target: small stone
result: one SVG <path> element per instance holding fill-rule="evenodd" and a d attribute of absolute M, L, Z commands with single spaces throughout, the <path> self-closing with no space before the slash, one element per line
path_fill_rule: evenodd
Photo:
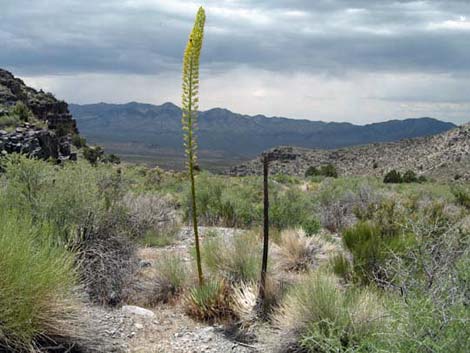
<path fill-rule="evenodd" d="M 155 313 L 147 309 L 141 307 L 129 305 L 125 305 L 121 309 L 123 313 L 128 314 L 141 316 L 151 318 L 155 317 Z"/>
<path fill-rule="evenodd" d="M 137 322 L 134 326 L 137 327 L 135 328 L 140 330 L 143 329 L 144 326 L 142 324 L 138 323 Z"/>
<path fill-rule="evenodd" d="M 151 262 L 143 260 L 140 260 L 139 263 L 139 267 L 142 268 L 147 268 L 152 266 Z"/>

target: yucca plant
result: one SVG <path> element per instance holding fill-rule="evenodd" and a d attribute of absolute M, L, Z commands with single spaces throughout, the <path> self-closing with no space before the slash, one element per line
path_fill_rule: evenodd
<path fill-rule="evenodd" d="M 191 33 L 184 53 L 183 70 L 182 118 L 185 151 L 188 159 L 187 163 L 191 184 L 192 212 L 192 218 L 194 230 L 197 267 L 198 273 L 199 285 L 202 286 L 204 281 L 202 272 L 197 219 L 196 198 L 196 193 L 194 171 L 197 161 L 197 144 L 195 132 L 197 125 L 199 78 L 199 66 L 200 56 L 203 40 L 205 17 L 204 9 L 200 7 L 197 13 L 193 29 Z"/>

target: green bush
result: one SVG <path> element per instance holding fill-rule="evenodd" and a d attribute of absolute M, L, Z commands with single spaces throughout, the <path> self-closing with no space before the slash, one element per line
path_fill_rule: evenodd
<path fill-rule="evenodd" d="M 271 226 L 281 230 L 282 229 L 299 227 L 303 225 L 307 225 L 308 222 L 314 222 L 312 215 L 314 212 L 314 206 L 311 198 L 307 194 L 296 188 L 292 188 L 285 191 L 277 191 L 271 192 L 269 214 Z"/>
<path fill-rule="evenodd" d="M 320 171 L 317 167 L 311 166 L 306 170 L 305 175 L 305 177 L 320 176 Z"/>
<path fill-rule="evenodd" d="M 361 282 L 368 283 L 374 281 L 380 282 L 385 280 L 386 274 L 382 272 L 382 266 L 389 257 L 391 252 L 400 253 L 404 251 L 408 245 L 412 243 L 413 239 L 413 235 L 391 234 L 384 233 L 382 228 L 373 223 L 367 222 L 360 222 L 355 225 L 345 230 L 342 235 L 345 246 L 352 254 L 354 259 L 353 264 L 354 273 Z"/>
<path fill-rule="evenodd" d="M 19 101 L 18 101 L 15 106 L 11 109 L 10 113 L 18 117 L 20 121 L 27 122 L 29 121 L 29 119 L 32 115 L 31 111 L 30 110 L 23 102 Z"/>
<path fill-rule="evenodd" d="M 383 180 L 384 183 L 402 183 L 403 181 L 403 179 L 400 173 L 394 169 L 393 169 L 386 174 Z"/>
<path fill-rule="evenodd" d="M 119 164 L 121 163 L 121 161 L 120 157 L 116 155 L 111 153 L 112 154 L 105 154 L 102 159 L 103 164 L 104 163 Z"/>
<path fill-rule="evenodd" d="M 200 222 L 205 225 L 213 225 L 244 228 L 262 225 L 263 198 L 261 178 L 233 178 L 213 176 L 207 173 L 202 173 L 197 177 L 198 191 L 196 195 Z M 270 185 L 270 218 L 272 226 L 279 229 L 301 226 L 304 221 L 310 219 L 314 209 L 314 204 L 309 195 L 297 188 L 286 188 L 273 181 Z M 189 189 L 186 188 L 184 202 L 189 206 L 190 198 Z M 190 206 L 185 211 L 185 220 L 190 219 Z"/>
<path fill-rule="evenodd" d="M 324 165 L 319 168 L 312 166 L 307 169 L 305 173 L 305 177 L 309 177 L 320 176 L 336 178 L 338 177 L 338 173 L 336 168 L 335 166 L 331 164 L 326 164 L 328 165 Z"/>
<path fill-rule="evenodd" d="M 337 253 L 329 259 L 329 265 L 334 274 L 346 281 L 348 281 L 352 279 L 353 272 L 350 260 L 343 254 L 341 253 Z"/>
<path fill-rule="evenodd" d="M 406 183 L 413 183 L 418 182 L 418 178 L 415 172 L 411 170 L 408 170 L 404 173 L 403 178 L 403 182 Z"/>
<path fill-rule="evenodd" d="M 3 115 L 5 116 L 0 116 L 0 129 L 1 129 L 18 126 L 20 122 L 20 120 L 17 116 L 13 115 Z"/>
<path fill-rule="evenodd" d="M 456 186 L 451 189 L 451 191 L 455 198 L 456 203 L 468 209 L 470 209 L 470 191 L 469 189 L 462 186 Z"/>
<path fill-rule="evenodd" d="M 72 140 L 72 144 L 79 149 L 86 146 L 86 139 L 78 134 L 73 134 L 71 140 Z"/>
<path fill-rule="evenodd" d="M 321 224 L 319 220 L 316 218 L 312 217 L 302 222 L 302 228 L 305 232 L 306 236 L 310 237 L 311 236 L 318 233 L 319 232 L 321 228 Z"/>
<path fill-rule="evenodd" d="M 73 296 L 72 291 L 75 284 L 74 260 L 72 255 L 62 248 L 53 245 L 53 239 L 52 228 L 46 224 L 35 226 L 28 217 L 0 208 L 0 341 L 0 346 L 4 344 L 18 349 L 23 348 L 32 348 L 33 341 L 42 336 L 55 335 L 65 329 L 66 321 L 75 314 L 71 305 Z"/>
<path fill-rule="evenodd" d="M 84 146 L 83 149 L 83 156 L 90 164 L 95 165 L 103 158 L 104 153 L 103 149 L 99 146 L 92 147 Z"/>

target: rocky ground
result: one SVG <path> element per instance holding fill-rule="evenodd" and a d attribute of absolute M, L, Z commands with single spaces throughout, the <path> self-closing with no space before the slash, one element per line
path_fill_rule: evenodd
<path fill-rule="evenodd" d="M 106 351 L 113 352 L 146 353 L 185 353 L 208 352 L 216 353 L 227 352 L 241 353 L 258 352 L 269 352 L 264 344 L 255 338 L 246 343 L 232 335 L 221 325 L 210 325 L 194 321 L 184 313 L 181 303 L 177 302 L 170 304 L 160 304 L 155 307 L 146 309 L 138 306 L 125 306 L 113 309 L 100 306 L 89 305 L 85 307 L 83 315 L 88 316 L 104 337 L 100 337 L 106 342 Z M 179 234 L 178 239 L 174 244 L 161 248 L 140 248 L 138 254 L 140 261 L 141 272 L 151 272 L 158 258 L 164 254 L 171 253 L 180 255 L 184 261 L 192 261 L 189 252 L 193 243 L 192 233 L 190 228 L 184 227 Z M 239 231 L 229 228 L 211 228 L 201 227 L 202 239 L 208 231 L 218 236 L 229 237 Z M 144 276 L 137 278 L 150 278 Z"/>
<path fill-rule="evenodd" d="M 438 135 L 421 138 L 409 139 L 391 143 L 374 144 L 334 150 L 317 150 L 285 146 L 266 151 L 271 157 L 270 169 L 273 174 L 285 174 L 303 176 L 306 170 L 311 166 L 317 167 L 328 164 L 333 164 L 337 168 L 340 175 L 369 175 L 382 176 L 392 168 L 402 172 L 410 169 L 421 175 L 442 180 L 451 180 L 455 179 L 470 180 L 470 122 L 459 127 Z M 239 176 L 258 175 L 262 173 L 261 157 L 254 160 L 234 167 L 227 171 L 227 174 Z"/>

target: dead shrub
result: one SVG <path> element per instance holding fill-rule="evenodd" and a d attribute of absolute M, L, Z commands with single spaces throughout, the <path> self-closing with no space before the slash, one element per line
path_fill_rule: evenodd
<path fill-rule="evenodd" d="M 282 231 L 280 246 L 277 256 L 278 257 L 276 263 L 279 269 L 286 271 L 302 272 L 319 266 L 319 264 L 326 261 L 332 255 L 338 252 L 338 246 L 331 242 L 324 240 L 321 235 L 314 235 L 310 237 L 307 237 L 302 229 L 292 230 Z"/>
<path fill-rule="evenodd" d="M 77 235 L 70 245 L 77 254 L 79 268 L 86 292 L 93 302 L 104 305 L 116 305 L 120 303 L 123 297 L 123 290 L 129 282 L 137 267 L 137 260 L 135 254 L 135 247 L 129 238 L 129 234 L 126 232 L 125 215 L 115 210 L 101 216 L 91 215 L 77 231 Z"/>

